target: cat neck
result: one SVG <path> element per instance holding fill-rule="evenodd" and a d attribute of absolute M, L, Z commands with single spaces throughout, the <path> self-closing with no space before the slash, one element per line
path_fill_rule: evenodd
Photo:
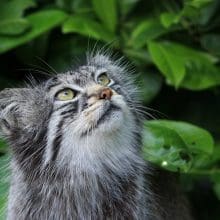
<path fill-rule="evenodd" d="M 128 219 L 135 216 L 139 216 L 138 212 L 141 204 L 145 203 L 145 193 L 144 186 L 149 187 L 144 178 L 144 174 L 148 169 L 142 159 L 138 150 L 134 147 L 137 142 L 131 140 L 131 138 L 127 138 L 109 141 L 102 141 L 100 137 L 99 140 L 91 139 L 83 142 L 77 141 L 65 141 L 61 143 L 61 147 L 56 161 L 52 161 L 44 165 L 44 157 L 40 160 L 36 160 L 36 155 L 33 154 L 29 161 L 27 159 L 22 167 L 16 163 L 13 176 L 15 184 L 12 188 L 17 188 L 17 200 L 26 216 L 34 216 L 38 219 L 48 219 L 48 215 L 53 215 L 50 219 L 107 219 L 102 217 L 105 216 L 115 219 L 122 219 L 119 217 L 124 216 Z M 36 150 L 38 146 L 29 145 L 28 147 Z"/>
<path fill-rule="evenodd" d="M 23 204 L 26 213 L 32 213 L 32 215 L 41 216 L 41 219 L 46 219 L 48 212 L 52 213 L 52 219 L 57 219 L 56 215 L 61 219 L 69 219 L 70 215 L 72 219 L 104 219 L 108 218 L 121 219 L 121 215 L 126 219 L 136 219 L 139 214 L 140 203 L 144 203 L 144 182 L 146 184 L 143 178 L 144 168 L 144 164 L 141 158 L 132 152 L 119 156 L 120 164 L 110 164 L 108 163 L 113 163 L 112 159 L 109 161 L 105 160 L 105 163 L 100 163 L 98 168 L 85 169 L 85 167 L 73 166 L 60 167 L 55 164 L 50 164 L 41 175 L 37 177 L 31 182 L 27 182 L 23 183 L 23 194 L 28 195 L 21 204 Z M 62 213 L 56 208 L 63 209 Z M 31 210 L 27 209 L 31 206 Z M 28 206 L 27 204 L 32 204 Z"/>

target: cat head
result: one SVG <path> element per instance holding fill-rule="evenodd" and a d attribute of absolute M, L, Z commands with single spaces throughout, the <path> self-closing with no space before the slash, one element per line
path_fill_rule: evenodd
<path fill-rule="evenodd" d="M 1 133 L 9 142 L 12 146 L 15 154 L 22 162 L 28 151 L 30 155 L 34 152 L 38 151 L 42 153 L 41 161 L 45 164 L 56 161 L 65 161 L 68 156 L 72 162 L 72 155 L 75 154 L 79 158 L 83 155 L 100 154 L 100 152 L 107 152 L 116 150 L 119 152 L 121 146 L 131 147 L 135 146 L 137 141 L 140 137 L 141 122 L 141 118 L 136 108 L 136 103 L 138 103 L 137 90 L 133 83 L 132 77 L 128 74 L 126 69 L 118 62 L 112 61 L 109 57 L 98 54 L 88 59 L 86 65 L 78 67 L 78 69 L 54 76 L 42 83 L 33 87 L 14 89 L 6 89 L 0 92 L 0 127 Z"/>

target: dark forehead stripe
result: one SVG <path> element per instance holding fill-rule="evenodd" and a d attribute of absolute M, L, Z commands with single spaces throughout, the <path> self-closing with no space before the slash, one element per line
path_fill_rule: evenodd
<path fill-rule="evenodd" d="M 70 84 L 75 84 L 81 86 L 85 85 L 86 80 L 87 82 L 87 77 L 83 76 L 81 73 L 75 72 L 69 72 L 62 74 L 58 75 L 55 77 L 51 79 L 46 82 L 45 83 L 46 91 L 48 92 L 55 87 L 66 83 L 72 85 Z"/>
<path fill-rule="evenodd" d="M 95 78 L 96 72 L 101 68 L 96 65 L 92 66 L 91 65 L 89 66 L 81 66 L 77 68 L 79 69 L 68 71 L 65 73 L 61 73 L 47 81 L 45 84 L 46 84 L 46 90 L 49 91 L 54 87 L 64 84 L 68 85 L 73 85 L 75 84 L 81 87 L 85 87 L 88 83 L 95 80 Z"/>
<path fill-rule="evenodd" d="M 95 77 L 95 73 L 93 72 L 91 72 L 91 77 L 94 78 Z"/>
<path fill-rule="evenodd" d="M 78 72 L 76 73 L 75 74 L 73 78 L 73 82 L 79 86 L 84 86 L 85 85 L 84 81 L 85 82 L 87 78 L 84 76 L 83 76 Z"/>
<path fill-rule="evenodd" d="M 71 72 L 72 74 L 69 73 L 67 76 L 69 75 L 68 80 L 69 78 L 69 83 L 73 83 L 78 85 L 79 86 L 84 87 L 88 82 L 89 81 L 90 81 L 94 78 L 91 78 L 91 72 L 86 71 L 81 69 L 79 69 L 79 70 L 75 72 Z"/>
<path fill-rule="evenodd" d="M 46 82 L 46 90 L 49 91 L 54 87 L 60 85 L 61 83 L 58 78 L 59 77 L 55 77 L 51 79 Z"/>
<path fill-rule="evenodd" d="M 96 68 L 93 66 L 83 66 L 79 68 L 79 72 L 82 74 L 87 76 L 87 78 L 94 79 L 95 75 Z"/>

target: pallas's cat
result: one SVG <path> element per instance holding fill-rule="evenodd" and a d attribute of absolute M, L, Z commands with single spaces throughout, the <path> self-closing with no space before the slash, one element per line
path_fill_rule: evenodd
<path fill-rule="evenodd" d="M 119 61 L 113 61 L 107 56 L 98 53 L 89 57 L 86 64 L 74 70 L 51 77 L 47 80 L 36 85 L 24 88 L 6 89 L 0 92 L 0 128 L 2 136 L 8 141 L 12 153 L 11 168 L 12 172 L 8 206 L 8 220 L 97 220 L 108 219 L 121 220 L 125 219 L 146 220 L 190 220 L 185 202 L 169 174 L 162 173 L 143 161 L 141 154 L 142 124 L 143 118 L 139 110 L 139 105 L 137 90 L 127 69 L 121 65 Z"/>

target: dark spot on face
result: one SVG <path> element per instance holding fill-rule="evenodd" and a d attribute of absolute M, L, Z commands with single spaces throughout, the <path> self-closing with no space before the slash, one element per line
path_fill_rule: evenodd
<path fill-rule="evenodd" d="M 77 78 L 74 80 L 77 85 L 80 85 L 80 81 L 81 82 L 79 78 Z"/>
<path fill-rule="evenodd" d="M 92 71 L 91 76 L 94 80 L 95 75 L 94 71 L 93 73 Z"/>

